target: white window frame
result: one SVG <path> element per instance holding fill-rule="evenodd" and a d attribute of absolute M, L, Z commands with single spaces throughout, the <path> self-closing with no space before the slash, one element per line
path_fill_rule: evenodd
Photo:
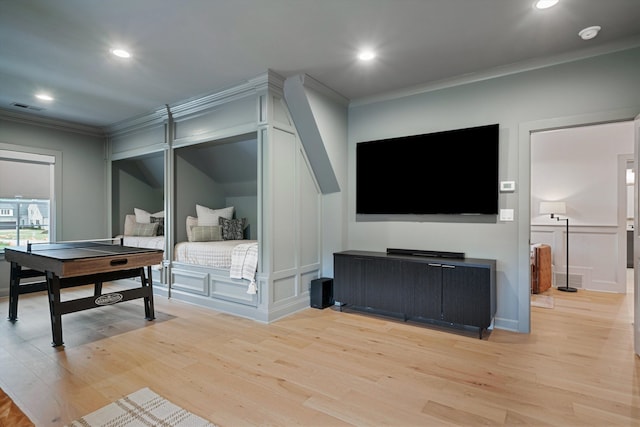
<path fill-rule="evenodd" d="M 49 237 L 50 241 L 56 241 L 58 236 L 61 232 L 61 203 L 59 203 L 62 193 L 62 152 L 43 148 L 12 144 L 0 142 L 0 157 L 4 160 L 30 161 L 37 163 L 43 163 L 52 165 L 51 171 L 49 192 L 50 196 L 50 210 Z M 0 257 L 4 259 L 4 250 L 0 250 Z"/>

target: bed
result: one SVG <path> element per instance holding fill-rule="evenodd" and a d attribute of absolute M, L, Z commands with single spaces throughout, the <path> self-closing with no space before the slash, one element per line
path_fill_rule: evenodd
<path fill-rule="evenodd" d="M 151 249 L 160 249 L 166 252 L 164 230 L 164 212 L 159 212 L 151 215 L 147 212 L 139 209 L 135 209 L 136 214 L 129 214 L 125 215 L 124 230 L 124 234 L 115 236 L 122 239 L 123 245 Z M 162 270 L 162 263 L 151 267 L 157 270 Z"/>
<path fill-rule="evenodd" d="M 233 207 L 218 209 L 212 209 L 196 204 L 197 217 L 187 216 L 186 221 L 187 241 L 174 244 L 172 277 L 169 284 L 170 289 L 175 283 L 176 288 L 188 289 L 203 294 L 207 293 L 207 282 L 221 283 L 226 282 L 233 283 L 237 286 L 246 286 L 246 294 L 253 295 L 257 294 L 256 275 L 258 263 L 258 241 L 246 239 L 248 226 L 245 218 L 233 219 L 235 211 Z M 164 212 L 152 213 L 136 208 L 134 214 L 125 214 L 124 234 L 117 236 L 123 239 L 123 245 L 153 249 L 161 249 L 166 252 L 166 240 L 164 234 Z M 152 267 L 162 271 L 162 264 Z M 206 281 L 203 277 L 206 270 Z"/>
<path fill-rule="evenodd" d="M 145 211 L 135 208 L 135 214 L 129 214 L 125 215 L 124 229 L 123 235 L 116 236 L 124 238 L 124 245 L 131 246 L 154 249 L 161 249 L 165 250 L 164 221 L 164 212 L 159 212 L 154 214 L 150 214 Z"/>
<path fill-rule="evenodd" d="M 258 263 L 258 241 L 246 239 L 247 222 L 245 218 L 233 218 L 235 208 L 212 209 L 196 204 L 197 217 L 187 216 L 185 224 L 187 233 L 187 241 L 177 243 L 174 248 L 174 262 L 214 269 L 217 276 L 225 276 L 231 279 L 247 280 L 247 294 L 255 294 L 257 290 L 255 279 Z"/>
<path fill-rule="evenodd" d="M 255 275 L 257 266 L 258 242 L 254 240 L 223 240 L 221 241 L 193 242 L 181 242 L 175 245 L 174 258 L 176 262 L 210 268 L 217 270 L 217 274 L 226 276 L 232 279 L 243 279 L 247 281 L 247 294 L 255 294 L 257 290 L 255 280 Z"/>

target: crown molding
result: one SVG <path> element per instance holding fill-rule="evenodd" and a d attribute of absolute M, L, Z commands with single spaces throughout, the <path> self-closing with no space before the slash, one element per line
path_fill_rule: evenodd
<path fill-rule="evenodd" d="M 352 100 L 348 107 L 356 107 L 381 102 L 393 100 L 434 91 L 483 81 L 506 76 L 568 63 L 640 47 L 640 37 L 635 37 L 623 41 L 606 44 L 569 53 L 514 63 L 484 71 L 457 76 L 382 94 Z"/>
<path fill-rule="evenodd" d="M 165 106 L 154 111 L 124 120 L 110 125 L 105 128 L 110 137 L 139 131 L 151 127 L 162 125 L 167 122 L 170 114 L 167 107 Z"/>
<path fill-rule="evenodd" d="M 299 78 L 301 81 L 304 87 L 315 91 L 344 106 L 349 106 L 349 99 L 345 97 L 333 89 L 329 87 L 307 74 L 300 74 L 300 75 L 289 77 L 292 78 Z"/>
<path fill-rule="evenodd" d="M 53 119 L 33 114 L 26 114 L 22 112 L 14 111 L 0 108 L 0 119 L 21 123 L 33 126 L 39 126 L 60 131 L 77 133 L 97 137 L 104 137 L 106 136 L 104 128 L 84 125 L 57 119 Z"/>
<path fill-rule="evenodd" d="M 269 72 L 268 72 L 226 89 L 203 95 L 193 97 L 175 104 L 168 106 L 171 113 L 174 118 L 182 118 L 186 116 L 194 115 L 219 105 L 250 96 L 254 96 L 259 90 L 266 90 L 269 83 Z"/>

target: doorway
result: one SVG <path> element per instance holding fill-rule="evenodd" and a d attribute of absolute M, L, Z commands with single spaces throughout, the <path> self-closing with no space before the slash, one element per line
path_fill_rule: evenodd
<path fill-rule="evenodd" d="M 609 123 L 584 125 L 532 132 L 530 137 L 531 167 L 531 202 L 530 242 L 551 245 L 552 255 L 553 285 L 567 281 L 567 270 L 570 287 L 608 292 L 623 293 L 627 292 L 627 237 L 628 219 L 627 208 L 628 188 L 626 182 L 627 161 L 633 162 L 634 142 L 633 121 L 621 121 Z M 564 222 L 559 222 L 540 212 L 540 202 L 562 201 L 567 209 L 562 217 L 570 220 L 569 234 L 565 233 Z M 568 264 L 565 252 L 568 238 L 570 250 Z"/>

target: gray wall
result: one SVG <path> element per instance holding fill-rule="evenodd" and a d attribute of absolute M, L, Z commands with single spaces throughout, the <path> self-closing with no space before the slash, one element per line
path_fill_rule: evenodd
<path fill-rule="evenodd" d="M 62 152 L 61 194 L 57 194 L 57 199 L 61 205 L 56 208 L 56 241 L 76 240 L 108 237 L 107 190 L 105 152 L 105 139 L 100 136 L 66 130 L 59 127 L 42 126 L 31 123 L 6 118 L 0 115 L 0 143 L 33 147 Z M 0 264 L 0 296 L 8 296 L 9 276 L 9 264 L 2 258 Z"/>
<path fill-rule="evenodd" d="M 112 173 L 112 191 L 119 196 L 113 196 L 113 200 L 112 235 L 124 234 L 125 215 L 130 214 L 134 214 L 134 209 L 137 208 L 145 210 L 152 213 L 163 210 L 163 206 L 164 194 L 162 189 L 154 188 L 150 186 L 145 182 L 121 169 L 114 167 Z"/>
<path fill-rule="evenodd" d="M 331 162 L 340 191 L 322 195 L 322 225 L 321 229 L 322 237 L 322 276 L 333 277 L 333 253 L 343 250 L 347 242 L 346 237 L 346 225 L 347 187 L 347 102 L 327 89 L 311 86 L 304 89 L 315 120 L 322 138 L 328 158 Z"/>
<path fill-rule="evenodd" d="M 548 127 L 570 125 L 613 119 L 632 118 L 640 112 L 640 48 L 602 56 L 437 90 L 418 92 L 398 98 L 352 104 L 349 110 L 348 163 L 348 236 L 346 249 L 360 249 L 383 251 L 388 247 L 398 247 L 463 252 L 470 257 L 497 259 L 497 327 L 525 332 L 530 329 L 529 310 L 528 255 L 529 251 L 530 195 L 529 171 L 530 167 L 529 131 Z M 355 212 L 355 144 L 362 141 L 496 123 L 500 124 L 500 167 L 499 180 L 516 180 L 516 192 L 500 194 L 500 208 L 515 209 L 515 221 L 489 224 L 431 221 L 427 218 L 422 222 L 382 221 L 357 222 Z"/>

